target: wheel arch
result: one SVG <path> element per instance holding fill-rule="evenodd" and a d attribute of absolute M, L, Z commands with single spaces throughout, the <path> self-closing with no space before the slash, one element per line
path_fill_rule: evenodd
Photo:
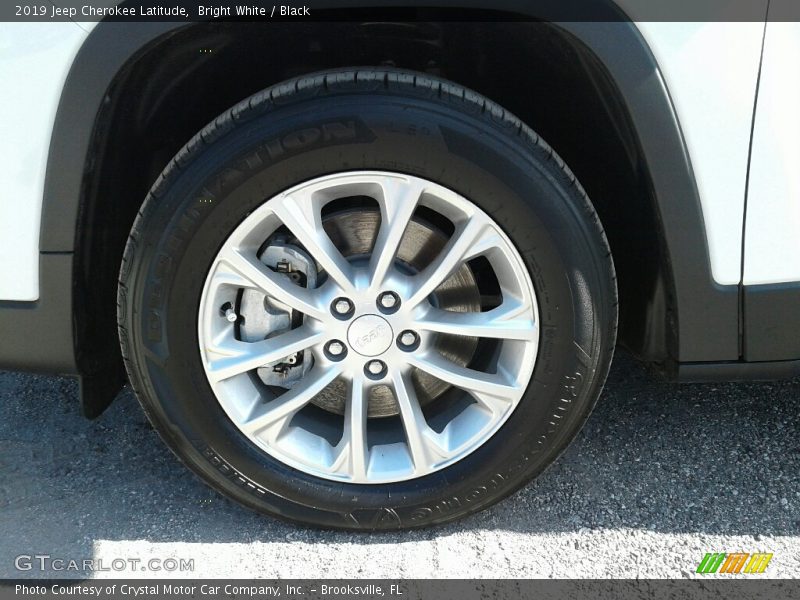
<path fill-rule="evenodd" d="M 651 51 L 634 25 L 619 19 L 607 22 L 542 24 L 523 20 L 503 25 L 515 31 L 507 38 L 526 56 L 525 45 L 537 43 L 524 28 L 534 27 L 553 35 L 552 52 L 572 52 L 573 73 L 584 75 L 583 90 L 592 91 L 607 120 L 601 131 L 614 137 L 608 147 L 625 168 L 611 178 L 593 162 L 578 128 L 558 128 L 558 116 L 528 108 L 537 102 L 498 83 L 486 84 L 471 76 L 472 68 L 456 72 L 445 65 L 421 65 L 504 104 L 537 131 L 563 156 L 585 186 L 608 233 L 620 277 L 621 341 L 642 358 L 672 372 L 678 362 L 733 360 L 738 359 L 738 286 L 718 286 L 712 279 L 700 202 L 689 158 L 670 96 Z M 72 299 L 74 350 L 78 373 L 99 392 L 84 400 L 84 405 L 101 409 L 108 401 L 109 373 L 121 382 L 121 364 L 115 331 L 114 288 L 123 245 L 144 193 L 174 152 L 206 122 L 233 102 L 218 96 L 207 110 L 210 115 L 195 115 L 174 129 L 164 128 L 164 115 L 175 108 L 175 100 L 195 102 L 180 86 L 188 80 L 174 75 L 187 65 L 194 76 L 213 63 L 223 48 L 234 48 L 233 62 L 245 59 L 230 27 L 224 25 L 165 23 L 100 23 L 90 34 L 77 57 L 66 82 L 54 128 L 45 183 L 40 247 L 43 253 L 74 253 L 72 289 L 62 291 Z M 412 42 L 425 51 L 437 52 L 437 33 L 420 24 Z M 310 63 L 291 67 L 309 72 L 326 66 L 353 66 Z M 158 151 L 143 163 L 140 152 L 147 146 Z M 412 59 L 402 58 L 397 66 L 421 69 Z M 357 55 L 340 59 L 374 58 L 361 46 Z M 535 77 L 535 63 L 515 66 Z M 540 77 L 537 97 L 545 98 L 554 91 L 543 89 Z M 382 38 L 377 47 L 383 51 L 394 43 Z M 149 123 L 148 128 L 130 130 L 130 123 Z M 589 149 L 603 153 L 601 140 Z M 259 88 L 281 80 L 257 82 Z M 134 173 L 140 182 L 128 186 Z M 526 19 L 542 16 L 527 12 Z"/>

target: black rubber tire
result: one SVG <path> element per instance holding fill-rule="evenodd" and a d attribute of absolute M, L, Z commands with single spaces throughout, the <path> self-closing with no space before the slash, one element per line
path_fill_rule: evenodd
<path fill-rule="evenodd" d="M 584 423 L 600 393 L 613 354 L 617 317 L 616 279 L 608 245 L 597 216 L 578 181 L 551 148 L 513 115 L 476 93 L 441 79 L 404 71 L 368 68 L 319 73 L 287 81 L 245 99 L 206 126 L 175 156 L 151 189 L 132 228 L 121 268 L 118 299 L 119 336 L 131 384 L 157 431 L 185 464 L 214 488 L 247 506 L 275 516 L 320 527 L 374 530 L 416 527 L 446 522 L 488 507 L 536 477 L 559 455 Z M 252 445 L 228 419 L 210 389 L 200 362 L 196 323 L 202 285 L 218 248 L 245 216 L 265 200 L 298 183 L 328 173 L 363 169 L 395 171 L 423 177 L 451 188 L 480 206 L 506 231 L 529 267 L 539 303 L 541 339 L 533 378 L 523 398 L 500 432 L 460 462 L 427 476 L 404 482 L 369 486 L 337 483 L 307 475 L 283 464 Z"/>

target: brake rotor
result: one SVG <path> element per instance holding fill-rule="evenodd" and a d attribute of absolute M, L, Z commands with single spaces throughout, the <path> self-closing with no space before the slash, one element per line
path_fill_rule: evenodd
<path fill-rule="evenodd" d="M 379 229 L 380 213 L 376 211 L 360 209 L 339 212 L 328 216 L 323 220 L 323 228 L 334 244 L 347 259 L 355 260 L 361 257 L 368 259 Z M 402 267 L 412 273 L 421 271 L 436 258 L 448 240 L 445 234 L 427 221 L 414 217 L 409 223 L 398 248 L 397 259 Z M 456 312 L 479 312 L 481 308 L 480 293 L 473 273 L 467 265 L 463 265 L 433 292 L 433 301 L 438 308 Z M 473 337 L 439 334 L 436 340 L 436 348 L 444 356 L 457 365 L 466 366 L 474 355 L 478 340 Z M 440 396 L 449 389 L 450 385 L 416 368 L 412 376 L 420 405 L 425 406 Z M 389 417 L 399 414 L 399 408 L 390 387 L 378 386 L 371 389 L 368 407 L 368 417 Z M 327 411 L 344 415 L 347 395 L 346 383 L 337 379 L 321 392 L 312 402 Z"/>

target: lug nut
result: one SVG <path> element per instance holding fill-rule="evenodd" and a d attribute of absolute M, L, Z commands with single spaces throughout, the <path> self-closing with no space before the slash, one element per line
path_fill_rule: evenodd
<path fill-rule="evenodd" d="M 396 310 L 399 306 L 400 302 L 400 298 L 396 293 L 392 292 L 385 292 L 380 294 L 378 298 L 378 305 L 382 308 L 388 311 Z"/>
<path fill-rule="evenodd" d="M 346 349 L 345 345 L 341 342 L 337 340 L 332 340 L 326 344 L 325 351 L 328 357 L 334 360 L 338 360 L 344 357 L 346 353 Z"/>
<path fill-rule="evenodd" d="M 224 315 L 227 321 L 231 322 L 231 323 L 235 322 L 238 318 L 238 316 L 233 308 L 227 308 L 225 311 Z"/>
<path fill-rule="evenodd" d="M 333 301 L 332 305 L 332 309 L 335 314 L 340 317 L 346 317 L 353 313 L 353 304 L 349 299 L 345 298 L 338 298 Z"/>
<path fill-rule="evenodd" d="M 379 376 L 385 371 L 386 367 L 382 361 L 378 360 L 371 360 L 366 365 L 366 371 L 371 375 L 375 376 Z"/>
<path fill-rule="evenodd" d="M 415 348 L 419 340 L 417 334 L 410 330 L 406 330 L 400 334 L 399 338 L 399 342 L 401 346 L 405 349 L 411 349 Z"/>

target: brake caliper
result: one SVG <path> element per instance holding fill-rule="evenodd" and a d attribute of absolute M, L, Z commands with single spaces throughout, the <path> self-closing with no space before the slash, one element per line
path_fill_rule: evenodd
<path fill-rule="evenodd" d="M 303 314 L 289 306 L 256 290 L 245 289 L 241 296 L 239 313 L 241 317 L 239 330 L 240 340 L 254 342 L 274 337 L 301 326 L 303 322 Z M 314 261 L 301 249 L 278 240 L 266 247 L 259 257 L 262 262 L 285 279 L 285 285 L 312 288 L 316 286 L 317 272 Z M 312 365 L 312 356 L 309 349 L 285 356 L 277 361 L 262 366 L 257 369 L 257 374 L 264 384 L 289 389 L 302 378 Z"/>

